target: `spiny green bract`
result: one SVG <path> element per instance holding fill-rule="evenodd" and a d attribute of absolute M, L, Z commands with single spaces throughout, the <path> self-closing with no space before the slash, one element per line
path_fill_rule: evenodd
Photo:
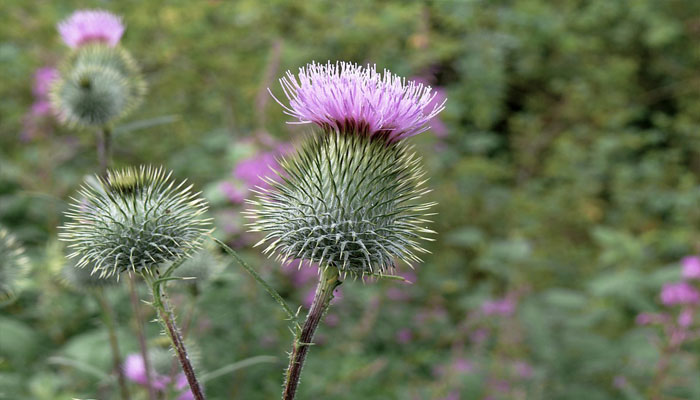
<path fill-rule="evenodd" d="M 29 262 L 28 258 L 24 255 L 24 249 L 11 233 L 3 227 L 0 227 L 0 304 L 12 301 L 14 299 L 18 283 L 24 276 L 27 273 Z"/>
<path fill-rule="evenodd" d="M 90 126 L 101 126 L 125 116 L 141 102 L 146 91 L 146 87 L 138 66 L 129 53 L 121 47 L 110 47 L 103 44 L 93 44 L 81 48 L 71 55 L 61 69 L 61 77 L 53 84 L 50 96 L 53 107 L 57 112 L 59 120 L 69 125 Z"/>
<path fill-rule="evenodd" d="M 160 264 L 174 261 L 189 255 L 200 247 L 210 229 L 210 220 L 202 217 L 207 208 L 206 201 L 191 191 L 192 186 L 186 186 L 186 181 L 176 184 L 162 168 L 143 167 L 108 172 L 107 178 L 87 179 L 66 215 L 71 220 L 63 226 L 59 238 L 68 243 L 73 252 L 68 258 L 79 257 L 77 266 L 83 268 L 90 265 L 100 277 L 107 277 L 127 271 L 148 274 L 156 274 Z"/>
<path fill-rule="evenodd" d="M 402 143 L 389 144 L 384 140 L 351 133 L 327 132 L 308 139 L 295 157 L 281 160 L 280 182 L 269 180 L 270 188 L 260 192 L 258 198 L 250 202 L 255 206 L 248 213 L 254 220 L 250 230 L 268 233 L 258 244 L 269 243 L 264 253 L 276 253 L 279 259 L 287 261 L 297 258 L 325 266 L 337 267 L 343 275 L 381 274 L 393 268 L 395 257 L 406 262 L 420 261 L 415 252 L 426 252 L 417 242 L 426 234 L 434 232 L 425 228 L 427 211 L 434 204 L 417 202 L 428 190 L 422 188 L 424 173 L 420 165 L 420 161 L 411 148 Z"/>

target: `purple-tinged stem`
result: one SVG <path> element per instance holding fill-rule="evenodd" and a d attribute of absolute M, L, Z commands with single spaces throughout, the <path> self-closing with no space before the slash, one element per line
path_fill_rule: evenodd
<path fill-rule="evenodd" d="M 328 308 L 333 297 L 333 293 L 336 287 L 342 283 L 339 278 L 339 274 L 337 269 L 329 266 L 321 271 L 319 282 L 317 286 L 313 301 L 300 333 L 294 340 L 292 353 L 290 357 L 290 363 L 286 375 L 285 387 L 283 394 L 283 400 L 294 400 L 298 385 L 306 355 L 311 344 L 316 330 L 320 322 Z"/>

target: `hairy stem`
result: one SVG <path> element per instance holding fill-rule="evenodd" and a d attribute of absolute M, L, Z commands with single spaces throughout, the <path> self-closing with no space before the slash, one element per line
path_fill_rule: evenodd
<path fill-rule="evenodd" d="M 105 325 L 108 331 L 109 343 L 111 348 L 113 363 L 113 367 L 117 376 L 122 398 L 124 400 L 129 400 L 130 396 L 123 369 L 118 340 L 116 333 L 115 320 L 114 312 L 106 299 L 102 290 L 97 288 L 94 293 L 97 300 L 102 310 Z"/>
<path fill-rule="evenodd" d="M 111 167 L 111 159 L 112 145 L 111 130 L 109 127 L 105 126 L 98 131 L 97 148 L 97 152 L 100 171 L 100 176 L 106 177 L 107 169 Z"/>
<path fill-rule="evenodd" d="M 168 278 L 152 281 L 153 277 L 145 277 L 151 285 L 154 303 L 153 303 L 172 343 L 195 400 L 206 400 L 196 377 L 194 370 L 190 361 L 179 329 L 176 323 L 169 300 L 165 292 L 165 289 L 160 286 L 163 280 Z"/>
<path fill-rule="evenodd" d="M 283 400 L 293 400 L 295 396 L 306 355 L 314 337 L 314 334 L 321 320 L 328 308 L 333 297 L 333 293 L 336 287 L 340 285 L 339 274 L 337 268 L 327 267 L 321 271 L 319 282 L 316 289 L 314 299 L 300 333 L 294 340 L 292 353 L 290 357 L 290 363 L 286 374 L 284 391 L 282 396 Z"/>
<path fill-rule="evenodd" d="M 144 325 L 140 307 L 138 294 L 135 285 L 135 277 L 132 273 L 128 273 L 128 284 L 133 315 L 136 326 L 136 331 L 139 343 L 141 355 L 143 360 L 145 371 L 146 381 L 146 385 L 148 389 L 149 400 L 157 400 L 157 395 L 156 390 L 152 383 L 152 373 L 148 352 L 147 344 L 144 331 Z"/>

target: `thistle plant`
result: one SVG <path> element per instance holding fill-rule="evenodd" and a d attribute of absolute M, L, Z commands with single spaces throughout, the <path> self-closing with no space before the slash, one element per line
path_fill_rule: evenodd
<path fill-rule="evenodd" d="M 304 360 L 316 330 L 333 297 L 333 290 L 347 277 L 384 276 L 394 271 L 396 258 L 410 264 L 420 262 L 418 254 L 426 252 L 419 242 L 434 232 L 427 228 L 430 204 L 421 200 L 429 190 L 422 188 L 426 180 L 419 159 L 403 139 L 428 130 L 428 122 L 444 108 L 444 103 L 429 106 L 435 95 L 429 87 L 409 82 L 387 71 L 380 73 L 373 67 L 344 63 L 310 64 L 295 76 L 290 72 L 280 81 L 289 105 L 275 98 L 288 114 L 298 120 L 290 123 L 313 123 L 319 130 L 304 142 L 296 154 L 280 160 L 279 180 L 268 179 L 266 188 L 258 187 L 258 197 L 250 202 L 251 230 L 267 234 L 258 244 L 268 243 L 263 253 L 276 256 L 282 263 L 298 259 L 308 263 L 317 263 L 322 269 L 313 302 L 303 326 L 297 331 L 286 376 L 283 398 L 289 400 L 295 396 Z"/>
<path fill-rule="evenodd" d="M 93 273 L 102 278 L 117 277 L 126 272 L 141 275 L 151 288 L 154 306 L 171 340 L 196 400 L 204 398 L 195 375 L 166 293 L 162 283 L 176 278 L 171 275 L 179 264 L 201 247 L 210 230 L 210 220 L 203 217 L 208 205 L 185 181 L 177 183 L 171 178 L 171 174 L 161 168 L 141 167 L 107 172 L 106 177 L 95 176 L 84 183 L 66 216 L 70 219 L 61 228 L 60 239 L 69 243 L 68 247 L 73 251 L 68 257 L 76 259 L 77 268 L 91 268 Z"/>
<path fill-rule="evenodd" d="M 98 129 L 98 153 L 103 174 L 108 168 L 111 149 L 111 123 L 126 116 L 141 102 L 147 90 L 138 65 L 129 53 L 118 44 L 125 30 L 121 18 L 106 11 L 96 10 L 80 10 L 58 24 L 58 30 L 63 40 L 72 50 L 62 65 L 59 78 L 53 82 L 50 95 L 51 106 L 60 122 L 72 127 L 93 127 Z"/>
<path fill-rule="evenodd" d="M 15 299 L 19 284 L 26 274 L 28 270 L 29 260 L 24 254 L 24 248 L 16 238 L 5 228 L 0 226 L 0 305 L 6 304 L 11 302 Z"/>

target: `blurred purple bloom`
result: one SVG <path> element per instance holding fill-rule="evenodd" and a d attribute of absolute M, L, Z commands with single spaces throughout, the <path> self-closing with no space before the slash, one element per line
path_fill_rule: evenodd
<path fill-rule="evenodd" d="M 620 389 L 625 387 L 626 385 L 627 387 L 627 380 L 625 376 L 619 375 L 614 376 L 613 385 L 616 388 Z"/>
<path fill-rule="evenodd" d="M 287 264 L 283 264 L 283 272 L 290 277 L 293 286 L 297 288 L 304 286 L 308 283 L 317 280 L 318 274 L 318 267 L 316 264 L 310 265 L 307 263 L 303 263 L 297 259 Z"/>
<path fill-rule="evenodd" d="M 688 279 L 700 279 L 700 256 L 689 256 L 682 259 L 681 264 L 682 262 L 682 274 L 683 278 Z"/>
<path fill-rule="evenodd" d="M 52 67 L 42 67 L 37 69 L 34 75 L 33 92 L 34 96 L 38 99 L 44 100 L 48 99 L 50 88 L 53 81 L 59 78 L 59 73 L 57 69 Z"/>
<path fill-rule="evenodd" d="M 146 371 L 144 361 L 141 354 L 131 354 L 126 357 L 124 364 L 125 377 L 132 381 L 142 385 L 147 385 Z M 170 381 L 170 377 L 158 374 L 154 371 L 151 372 L 152 386 L 158 390 L 164 390 Z"/>
<path fill-rule="evenodd" d="M 189 386 L 189 384 L 183 372 L 176 377 L 175 387 L 179 390 L 185 390 L 176 400 L 194 400 L 195 398 Z"/>
<path fill-rule="evenodd" d="M 455 359 L 452 365 L 452 369 L 456 372 L 461 373 L 468 373 L 473 372 L 474 368 L 474 364 L 465 358 L 458 358 L 456 359 Z"/>
<path fill-rule="evenodd" d="M 496 315 L 509 316 L 513 314 L 515 310 L 516 306 L 515 302 L 509 298 L 504 298 L 500 300 L 485 301 L 482 305 L 481 310 L 484 315 Z"/>
<path fill-rule="evenodd" d="M 533 375 L 534 374 L 532 366 L 528 363 L 524 361 L 519 361 L 515 362 L 514 367 L 516 374 L 521 378 L 526 379 L 530 379 Z"/>
<path fill-rule="evenodd" d="M 665 284 L 662 288 L 661 295 L 660 295 L 662 303 L 667 306 L 683 304 L 697 304 L 700 300 L 700 293 L 691 285 L 685 282 L 681 282 L 677 283 L 673 283 Z"/>
<path fill-rule="evenodd" d="M 427 123 L 444 109 L 444 103 L 434 104 L 435 93 L 429 87 L 406 80 L 386 70 L 382 73 L 376 72 L 376 65 L 363 67 L 349 62 L 329 63 L 325 64 L 312 63 L 300 68 L 297 77 L 288 71 L 286 77 L 279 80 L 289 103 L 287 107 L 275 97 L 276 101 L 285 109 L 285 113 L 297 119 L 299 124 L 314 123 L 326 129 L 375 135 L 387 135 L 389 140 L 394 141 L 418 134 L 428 129 Z"/>
<path fill-rule="evenodd" d="M 653 322 L 653 318 L 652 314 L 646 313 L 641 313 L 639 314 L 638 314 L 635 320 L 636 324 L 639 325 L 647 325 Z"/>
<path fill-rule="evenodd" d="M 407 328 L 403 328 L 396 333 L 396 340 L 400 343 L 402 344 L 406 344 L 412 341 L 413 337 L 411 330 Z"/>
<path fill-rule="evenodd" d="M 693 313 L 694 315 L 693 309 L 689 308 L 684 308 L 681 312 L 678 317 L 677 322 L 680 327 L 687 328 L 691 326 L 693 322 Z"/>
<path fill-rule="evenodd" d="M 64 42 L 71 48 L 76 48 L 88 42 L 103 42 L 113 47 L 117 45 L 124 32 L 125 28 L 122 22 L 121 18 L 109 12 L 101 10 L 80 10 L 75 12 L 69 17 L 58 24 L 58 30 Z"/>
<path fill-rule="evenodd" d="M 256 155 L 240 161 L 234 168 L 232 174 L 242 185 L 242 189 L 226 181 L 220 185 L 220 189 L 233 203 L 241 203 L 246 199 L 249 194 L 249 190 L 257 187 L 266 188 L 270 186 L 266 179 L 277 180 L 278 176 L 275 172 L 280 170 L 280 166 L 276 159 L 290 151 L 291 145 L 284 144 L 277 147 L 274 151 L 266 152 L 262 152 Z"/>

